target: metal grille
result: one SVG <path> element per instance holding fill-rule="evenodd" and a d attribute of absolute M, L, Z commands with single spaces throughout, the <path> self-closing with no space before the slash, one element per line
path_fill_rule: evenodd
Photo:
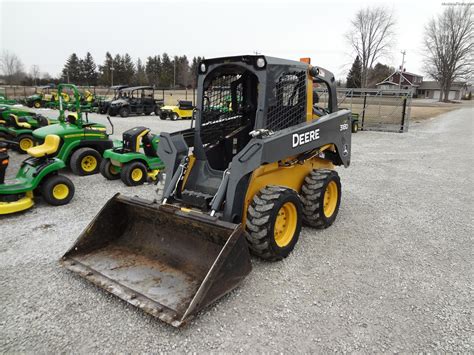
<path fill-rule="evenodd" d="M 266 128 L 275 131 L 296 125 L 305 121 L 306 105 L 306 71 L 300 71 L 298 72 L 291 72 L 283 73 L 278 81 L 275 85 L 273 92 L 275 105 L 270 106 L 268 110 Z"/>
<path fill-rule="evenodd" d="M 201 139 L 204 144 L 214 142 L 222 138 L 239 127 L 242 122 L 242 115 L 232 110 L 232 98 L 231 87 L 236 85 L 236 89 L 237 103 L 242 102 L 242 97 L 243 91 L 241 82 L 235 83 L 241 78 L 240 74 L 227 75 L 215 77 L 204 92 L 203 101 L 203 107 L 201 121 Z"/>

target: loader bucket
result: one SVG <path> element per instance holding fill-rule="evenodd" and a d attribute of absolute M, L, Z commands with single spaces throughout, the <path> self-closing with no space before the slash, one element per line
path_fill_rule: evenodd
<path fill-rule="evenodd" d="M 194 212 L 184 212 L 175 206 L 163 205 L 141 199 L 124 197 L 118 194 L 109 200 L 60 261 L 63 266 L 131 304 L 175 327 L 179 327 L 199 311 L 236 287 L 252 269 L 243 226 L 221 221 L 214 217 Z"/>

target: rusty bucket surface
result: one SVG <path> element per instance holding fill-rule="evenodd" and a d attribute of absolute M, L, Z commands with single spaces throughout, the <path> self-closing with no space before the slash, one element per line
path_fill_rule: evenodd
<path fill-rule="evenodd" d="M 118 194 L 110 199 L 61 260 L 61 264 L 109 292 L 178 328 L 197 312 L 233 289 L 244 279 L 251 269 L 249 253 L 244 230 L 240 225 L 224 222 L 213 217 L 195 212 L 184 212 L 174 206 L 162 205 L 141 199 L 122 196 Z"/>

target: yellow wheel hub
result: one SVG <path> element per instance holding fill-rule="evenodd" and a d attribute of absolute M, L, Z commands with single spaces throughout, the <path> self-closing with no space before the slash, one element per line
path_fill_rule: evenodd
<path fill-rule="evenodd" d="M 54 198 L 58 200 L 62 200 L 68 197 L 69 193 L 69 187 L 65 184 L 60 183 L 60 184 L 55 185 L 52 192 Z"/>
<path fill-rule="evenodd" d="M 24 151 L 25 151 L 30 148 L 33 147 L 34 143 L 32 139 L 30 138 L 24 138 L 19 141 L 20 148 Z"/>
<path fill-rule="evenodd" d="M 81 167 L 83 171 L 87 172 L 91 172 L 95 170 L 97 166 L 98 163 L 96 158 L 94 156 L 88 155 L 81 160 Z"/>
<path fill-rule="evenodd" d="M 35 108 L 40 108 L 41 106 L 40 102 L 35 102 L 34 105 Z"/>
<path fill-rule="evenodd" d="M 143 172 L 140 168 L 136 168 L 132 170 L 131 175 L 131 179 L 136 182 L 140 181 L 143 177 Z"/>
<path fill-rule="evenodd" d="M 336 209 L 338 198 L 338 189 L 337 185 L 335 181 L 330 181 L 325 190 L 324 195 L 324 203 L 323 208 L 325 217 L 329 218 L 333 215 Z"/>
<path fill-rule="evenodd" d="M 280 209 L 276 218 L 274 228 L 274 238 L 277 246 L 281 247 L 285 247 L 290 243 L 294 236 L 296 230 L 297 224 L 297 210 L 295 205 L 290 202 L 286 202 Z"/>

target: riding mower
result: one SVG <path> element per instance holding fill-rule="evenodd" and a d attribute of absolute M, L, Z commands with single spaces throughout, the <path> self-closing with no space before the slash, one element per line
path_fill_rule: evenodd
<path fill-rule="evenodd" d="M 149 129 L 145 127 L 136 127 L 124 132 L 121 146 L 117 146 L 104 152 L 102 161 L 100 167 L 100 171 L 103 176 L 109 180 L 121 179 L 127 186 L 135 186 L 140 185 L 149 179 L 158 183 L 159 173 L 165 166 L 157 154 L 159 136 L 151 134 Z M 143 152 L 139 151 L 142 147 Z"/>
<path fill-rule="evenodd" d="M 6 119 L 0 121 L 0 139 L 8 139 L 16 141 L 18 143 L 17 150 L 21 153 L 25 154 L 27 150 L 35 145 L 35 140 L 32 134 L 35 129 L 60 122 L 58 120 L 50 119 L 38 114 L 31 114 L 31 115 L 20 117 L 14 114 L 10 114 Z"/>
<path fill-rule="evenodd" d="M 338 109 L 334 76 L 331 72 L 308 63 L 263 56 L 243 56 L 207 59 L 199 63 L 195 127 L 184 131 L 160 134 L 158 154 L 165 164 L 166 178 L 161 201 L 152 201 L 118 194 L 111 198 L 62 258 L 62 265 L 116 296 L 173 326 L 179 327 L 201 310 L 238 286 L 251 270 L 249 251 L 264 260 L 277 261 L 287 257 L 297 244 L 302 224 L 321 229 L 331 226 L 336 219 L 341 201 L 341 183 L 335 166 L 349 167 L 351 154 L 350 111 Z M 328 115 L 319 116 L 313 114 L 312 81 L 325 85 L 329 93 Z M 212 108 L 225 104 L 225 88 L 231 88 L 231 110 L 221 112 Z"/>
<path fill-rule="evenodd" d="M 194 107 L 191 101 L 179 100 L 177 106 L 168 105 L 161 107 L 161 111 L 159 115 L 161 120 L 165 120 L 169 118 L 174 121 L 180 119 L 190 119 L 193 117 Z"/>
<path fill-rule="evenodd" d="M 66 166 L 62 160 L 53 157 L 60 145 L 60 137 L 53 135 L 48 135 L 42 145 L 29 148 L 27 153 L 31 156 L 23 161 L 19 170 L 14 179 L 6 180 L 5 175 L 9 162 L 8 149 L 18 146 L 17 142 L 5 140 L 0 141 L 0 215 L 8 214 L 25 210 L 31 208 L 34 204 L 34 194 L 39 193 L 47 203 L 54 206 L 66 205 L 73 198 L 75 189 L 71 180 L 57 172 Z"/>
<path fill-rule="evenodd" d="M 53 134 L 59 136 L 61 140 L 60 148 L 57 152 L 57 157 L 66 163 L 76 175 L 89 175 L 98 173 L 102 157 L 104 151 L 113 147 L 113 142 L 108 136 L 113 133 L 113 126 L 109 118 L 109 122 L 112 127 L 112 132 L 108 134 L 104 125 L 88 121 L 88 113 L 83 114 L 79 98 L 79 93 L 75 85 L 71 84 L 59 84 L 58 88 L 59 98 L 59 108 L 60 112 L 58 124 L 51 125 L 37 129 L 33 132 L 33 136 L 37 141 L 42 142 L 46 136 Z M 66 116 L 61 94 L 64 88 L 68 88 L 74 93 L 75 99 L 75 112 L 70 112 Z"/>

